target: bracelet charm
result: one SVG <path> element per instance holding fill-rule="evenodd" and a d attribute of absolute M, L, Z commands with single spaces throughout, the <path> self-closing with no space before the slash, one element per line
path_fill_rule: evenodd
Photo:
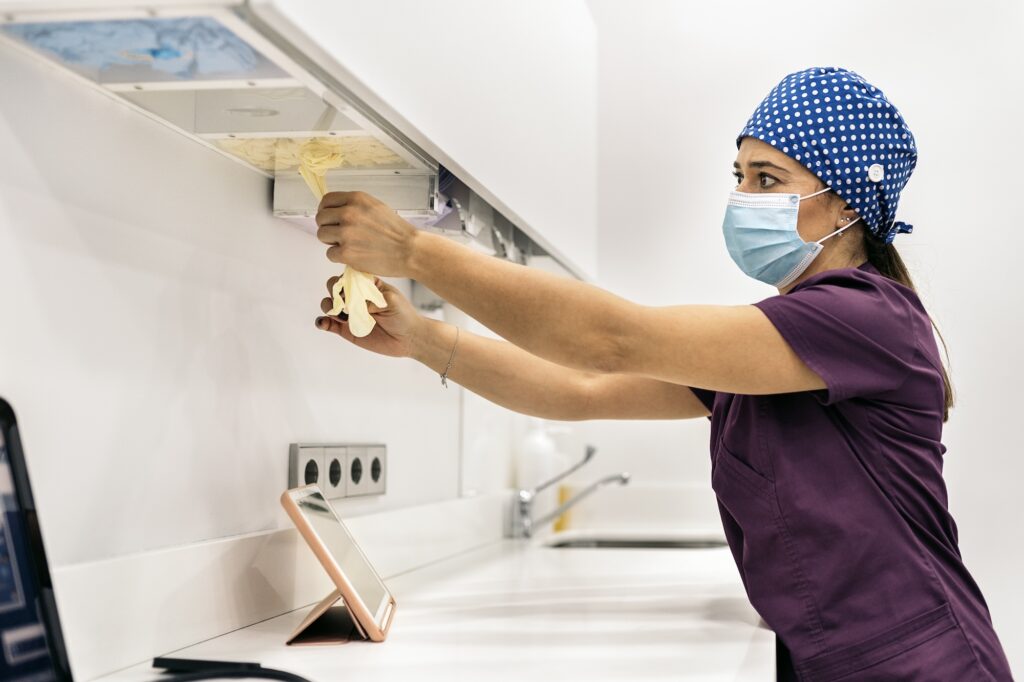
<path fill-rule="evenodd" d="M 459 336 L 459 327 L 456 325 L 456 338 L 446 367 L 444 371 L 440 376 L 442 385 L 447 389 L 447 374 L 451 368 L 457 345 Z"/>

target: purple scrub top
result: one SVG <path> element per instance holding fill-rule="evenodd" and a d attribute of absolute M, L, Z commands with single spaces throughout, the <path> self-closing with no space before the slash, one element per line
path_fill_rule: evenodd
<path fill-rule="evenodd" d="M 963 563 L 942 477 L 944 446 L 941 442 L 944 395 L 940 356 L 927 313 L 914 291 L 883 276 L 867 261 L 862 266 L 829 270 L 809 276 L 788 292 L 756 303 L 800 358 L 824 380 L 827 389 L 772 395 L 740 395 L 694 388 L 694 393 L 710 409 L 712 480 L 726 536 L 751 604 L 777 636 L 779 680 L 1011 680 L 1011 673 L 982 594 Z"/>

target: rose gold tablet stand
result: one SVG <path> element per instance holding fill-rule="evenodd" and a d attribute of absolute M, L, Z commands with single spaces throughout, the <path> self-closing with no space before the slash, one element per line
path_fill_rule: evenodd
<path fill-rule="evenodd" d="M 353 617 L 339 591 L 335 589 L 312 609 L 286 641 L 287 645 L 339 644 L 354 640 L 364 640 L 369 639 L 357 620 Z"/>

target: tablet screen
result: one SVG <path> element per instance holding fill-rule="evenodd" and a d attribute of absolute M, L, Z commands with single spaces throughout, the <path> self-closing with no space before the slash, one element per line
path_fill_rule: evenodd
<path fill-rule="evenodd" d="M 16 429 L 4 405 L 0 402 L 0 680 L 20 680 L 36 682 L 71 679 L 60 641 L 60 627 L 57 619 L 50 581 L 34 509 L 32 505 L 17 436 L 7 440 L 5 434 L 14 434 Z M 17 475 L 15 468 L 20 463 L 22 475 Z"/>
<path fill-rule="evenodd" d="M 296 505 L 317 536 L 329 552 L 369 612 L 374 615 L 374 621 L 380 624 L 390 597 L 386 587 L 330 505 L 319 492 L 306 489 L 292 493 Z"/>

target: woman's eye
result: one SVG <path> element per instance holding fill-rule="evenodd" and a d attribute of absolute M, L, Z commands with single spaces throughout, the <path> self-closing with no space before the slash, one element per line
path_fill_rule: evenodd
<path fill-rule="evenodd" d="M 763 172 L 759 174 L 760 186 L 763 190 L 772 187 L 778 181 L 773 177 Z M 739 185 L 743 180 L 743 176 L 739 171 L 734 171 L 732 174 Z"/>

